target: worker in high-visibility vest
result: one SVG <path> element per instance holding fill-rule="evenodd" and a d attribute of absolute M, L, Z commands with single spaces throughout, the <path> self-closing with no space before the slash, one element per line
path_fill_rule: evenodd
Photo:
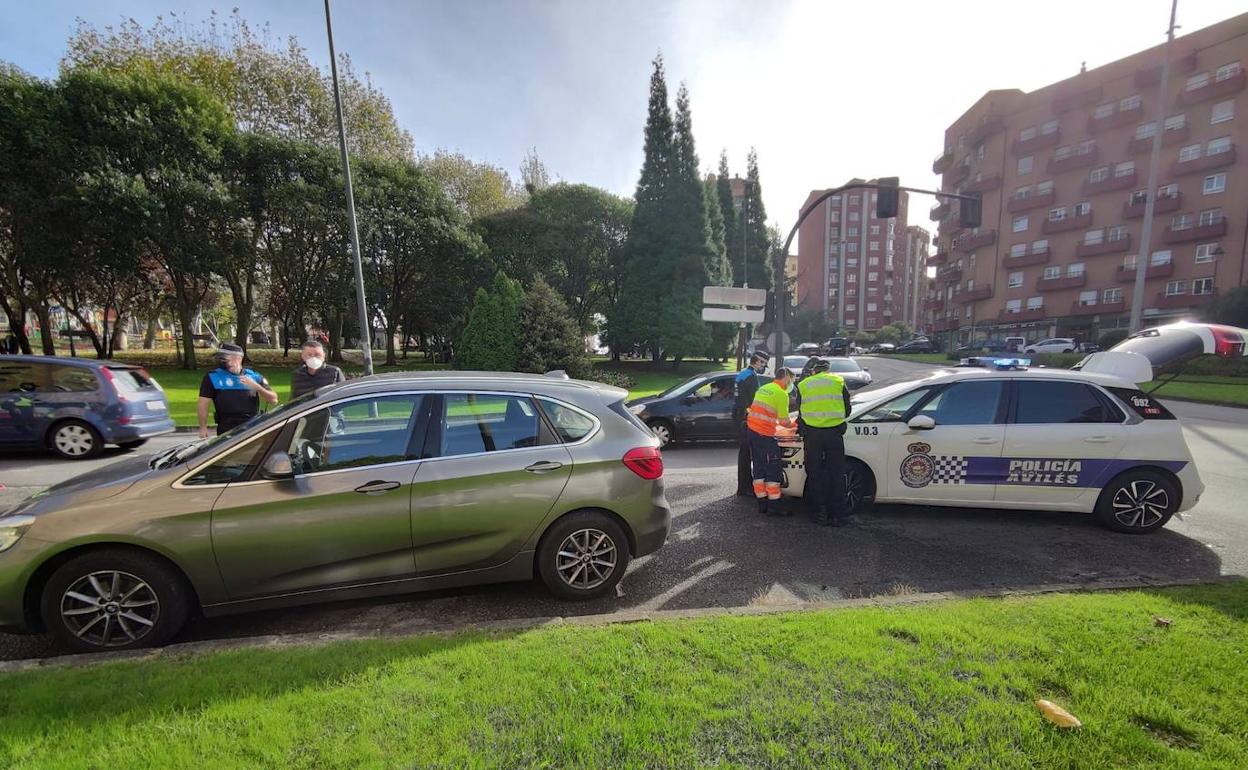
<path fill-rule="evenodd" d="M 793 422 L 789 417 L 789 400 L 788 389 L 793 381 L 792 371 L 782 367 L 776 371 L 774 380 L 758 388 L 747 414 L 746 424 L 751 450 L 753 492 L 758 503 L 760 513 L 783 516 L 784 512 L 778 505 L 781 494 L 782 474 L 779 445 L 776 438 L 778 427 L 793 427 Z"/>
<path fill-rule="evenodd" d="M 850 393 L 842 377 L 829 372 L 830 365 L 827 360 L 816 358 L 810 362 L 811 375 L 802 380 L 798 385 L 799 430 L 803 438 L 806 475 L 806 499 L 817 507 L 816 523 L 825 526 L 843 526 L 849 522 L 846 501 L 844 434 L 847 420 L 851 413 Z"/>

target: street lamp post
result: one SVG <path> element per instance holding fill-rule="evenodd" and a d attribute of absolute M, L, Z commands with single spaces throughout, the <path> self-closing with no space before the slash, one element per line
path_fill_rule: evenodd
<path fill-rule="evenodd" d="M 352 179 L 338 79 L 329 0 L 324 0 L 324 4 L 330 60 L 332 83 L 338 127 L 341 158 L 343 167 L 349 229 L 351 240 L 357 303 L 359 319 L 364 370 L 366 376 L 373 374 L 373 368 L 370 327 L 363 280 L 361 253 L 354 201 Z"/>

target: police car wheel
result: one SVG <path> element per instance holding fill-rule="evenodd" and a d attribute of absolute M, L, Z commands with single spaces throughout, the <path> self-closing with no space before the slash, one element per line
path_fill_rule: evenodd
<path fill-rule="evenodd" d="M 65 420 L 55 424 L 49 432 L 46 444 L 55 454 L 64 459 L 79 460 L 92 458 L 99 455 L 103 449 L 103 440 L 99 433 L 88 423 L 78 420 Z"/>
<path fill-rule="evenodd" d="M 650 422 L 648 426 L 653 434 L 660 440 L 660 447 L 665 447 L 671 444 L 675 439 L 675 432 L 673 426 L 667 420 L 657 419 Z"/>
<path fill-rule="evenodd" d="M 1101 524 L 1115 531 L 1132 534 L 1146 534 L 1161 528 L 1171 517 L 1181 501 L 1177 485 L 1163 473 L 1147 470 L 1138 470 L 1125 473 L 1112 480 L 1104 489 L 1098 501 L 1095 515 Z"/>
<path fill-rule="evenodd" d="M 868 500 L 874 499 L 875 491 L 875 484 L 874 479 L 868 467 L 859 460 L 847 460 L 845 474 L 846 479 L 847 515 L 856 515 L 862 512 Z"/>

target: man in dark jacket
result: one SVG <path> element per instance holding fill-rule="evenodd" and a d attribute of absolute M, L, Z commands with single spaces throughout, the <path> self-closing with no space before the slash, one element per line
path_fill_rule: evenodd
<path fill-rule="evenodd" d="M 756 392 L 762 383 L 761 376 L 766 369 L 768 358 L 765 354 L 756 352 L 751 358 L 748 366 L 735 377 L 736 393 L 733 412 L 733 418 L 738 427 L 739 443 L 737 496 L 753 498 L 751 458 L 746 421 L 749 408 L 753 402 Z"/>
<path fill-rule="evenodd" d="M 324 346 L 319 340 L 311 339 L 303 344 L 301 351 L 302 365 L 293 372 L 291 382 L 291 397 L 296 398 L 324 386 L 344 381 L 345 377 L 341 369 L 326 363 Z"/>

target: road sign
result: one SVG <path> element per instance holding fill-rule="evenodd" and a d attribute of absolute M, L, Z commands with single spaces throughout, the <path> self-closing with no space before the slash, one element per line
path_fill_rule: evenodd
<path fill-rule="evenodd" d="M 757 307 L 762 307 L 766 305 L 767 292 L 763 289 L 754 289 L 734 287 L 706 286 L 703 291 L 703 302 L 707 305 L 723 305 Z"/>
<path fill-rule="evenodd" d="M 791 341 L 790 337 L 787 333 L 783 333 L 782 344 L 778 344 L 776 332 L 772 332 L 767 338 L 768 349 L 774 354 L 790 351 Z"/>
<path fill-rule="evenodd" d="M 707 307 L 702 309 L 702 320 L 710 322 L 751 323 L 762 323 L 764 319 L 764 309 L 740 309 Z"/>

